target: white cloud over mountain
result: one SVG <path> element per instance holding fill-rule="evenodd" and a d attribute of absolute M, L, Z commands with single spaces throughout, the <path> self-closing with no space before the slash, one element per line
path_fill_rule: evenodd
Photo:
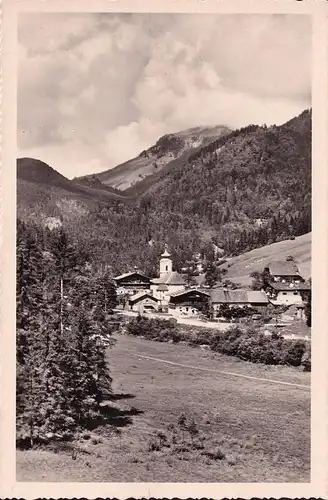
<path fill-rule="evenodd" d="M 225 124 L 233 128 L 255 123 L 279 124 L 298 114 L 311 104 L 311 22 L 306 15 L 265 15 L 160 14 L 23 14 L 19 20 L 18 138 L 20 156 L 33 156 L 41 159 L 68 177 L 90 173 L 110 168 L 134 156 L 151 145 L 163 134 L 199 125 Z"/>

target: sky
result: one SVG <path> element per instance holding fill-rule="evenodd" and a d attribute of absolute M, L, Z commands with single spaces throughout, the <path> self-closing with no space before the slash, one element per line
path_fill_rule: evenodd
<path fill-rule="evenodd" d="M 29 156 L 42 160 L 69 178 L 107 170 L 135 156 L 155 143 L 162 135 L 197 126 L 224 125 L 235 128 L 252 124 L 282 124 L 311 106 L 311 19 L 305 15 L 153 14 L 111 14 L 24 13 L 19 16 L 18 35 L 18 157 Z"/>

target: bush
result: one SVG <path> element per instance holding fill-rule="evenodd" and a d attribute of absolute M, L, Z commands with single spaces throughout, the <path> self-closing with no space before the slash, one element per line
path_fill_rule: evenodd
<path fill-rule="evenodd" d="M 305 350 L 302 357 L 301 364 L 302 367 L 304 371 L 311 371 L 311 343 L 309 342 L 308 341 L 305 347 Z"/>
<path fill-rule="evenodd" d="M 210 346 L 213 338 L 213 331 L 202 329 L 204 330 L 198 331 L 192 331 L 188 336 L 188 344 L 193 346 L 206 345 Z"/>
<path fill-rule="evenodd" d="M 306 360 L 307 359 L 304 355 L 306 347 L 304 342 L 299 340 L 295 341 L 285 339 L 278 335 L 270 337 L 268 337 L 251 329 L 244 331 L 239 327 L 233 327 L 223 332 L 217 332 L 213 338 L 210 346 L 213 351 L 235 356 L 243 360 L 255 363 L 261 363 L 269 365 L 273 365 L 286 364 L 292 366 L 300 366 L 304 358 L 304 367 L 309 365 Z"/>
<path fill-rule="evenodd" d="M 157 338 L 162 341 L 167 338 L 169 341 L 171 333 L 176 329 L 176 321 L 171 319 L 167 320 L 158 318 L 147 318 L 143 316 L 139 315 L 137 317 L 130 320 L 127 325 L 127 333 L 131 335 L 138 336 L 142 336 L 148 339 L 153 339 Z"/>
<path fill-rule="evenodd" d="M 290 345 L 286 346 L 286 352 L 284 362 L 285 360 L 285 364 L 295 366 L 300 366 L 302 361 L 303 355 L 306 349 L 304 341 L 295 341 L 297 342 L 292 342 Z"/>

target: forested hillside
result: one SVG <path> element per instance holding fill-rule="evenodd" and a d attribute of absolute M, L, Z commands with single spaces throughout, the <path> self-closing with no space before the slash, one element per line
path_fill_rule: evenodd
<path fill-rule="evenodd" d="M 227 255 L 236 255 L 261 246 L 311 232 L 311 111 L 307 110 L 298 117 L 281 126 L 263 127 L 252 125 L 218 138 L 180 161 L 171 169 L 161 172 L 138 193 L 137 186 L 128 190 L 129 198 L 114 196 L 109 200 L 94 196 L 98 189 L 93 189 L 92 199 L 73 196 L 53 189 L 45 190 L 35 183 L 18 180 L 18 213 L 25 220 L 32 218 L 46 225 L 48 216 L 58 218 L 75 242 L 89 252 L 96 266 L 111 264 L 114 273 L 123 272 L 136 265 L 149 274 L 156 274 L 157 260 L 165 242 L 169 244 L 178 270 L 196 252 L 203 252 L 214 242 L 225 250 Z M 42 197 L 36 194 L 38 189 L 42 191 Z"/>
<path fill-rule="evenodd" d="M 311 230 L 311 114 L 306 111 L 298 118 L 280 127 L 263 127 L 251 126 L 219 139 L 190 157 L 187 163 L 170 172 L 152 187 L 142 198 L 140 204 L 151 214 L 155 212 L 183 216 L 185 226 L 193 223 L 200 235 L 210 233 L 221 246 L 231 255 L 282 239 L 306 233 Z"/>

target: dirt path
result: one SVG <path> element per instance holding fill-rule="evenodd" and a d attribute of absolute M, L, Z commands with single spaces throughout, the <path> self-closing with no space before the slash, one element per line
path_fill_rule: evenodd
<path fill-rule="evenodd" d="M 205 371 L 217 374 L 221 374 L 230 376 L 235 377 L 240 377 L 251 380 L 258 381 L 264 381 L 267 383 L 271 383 L 281 385 L 286 385 L 310 390 L 310 385 L 306 385 L 274 380 L 267 378 L 254 377 L 247 375 L 240 374 L 231 372 L 217 370 L 191 365 L 187 365 L 166 360 L 158 358 L 151 357 L 138 354 L 136 354 L 137 357 L 156 361 L 167 364 L 189 369 Z"/>

